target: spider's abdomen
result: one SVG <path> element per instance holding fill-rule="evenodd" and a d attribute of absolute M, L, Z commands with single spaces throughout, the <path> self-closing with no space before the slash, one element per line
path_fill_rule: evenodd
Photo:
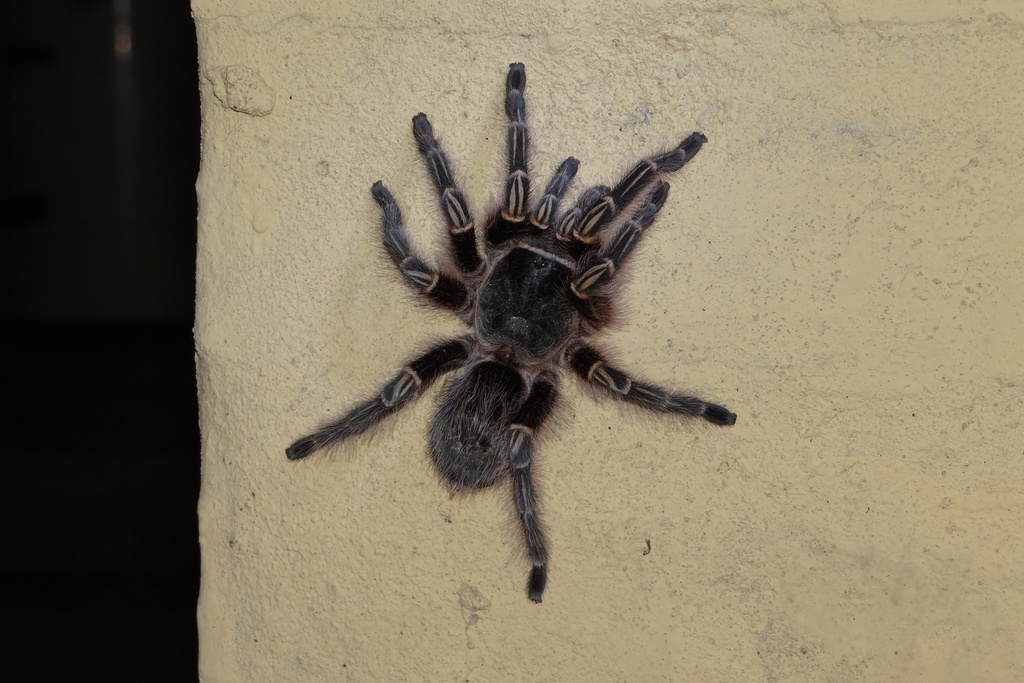
<path fill-rule="evenodd" d="M 488 361 L 473 366 L 447 386 L 438 404 L 438 408 L 430 427 L 430 453 L 440 473 L 453 489 L 478 488 L 492 484 L 506 474 L 509 466 L 509 455 L 513 434 L 509 427 L 511 420 L 525 399 L 525 386 L 519 372 L 499 363 Z"/>
<path fill-rule="evenodd" d="M 481 288 L 478 301 L 476 327 L 480 339 L 494 344 L 506 346 L 518 355 L 530 359 L 541 360 L 556 348 L 568 334 L 573 316 L 573 309 L 567 297 L 570 269 L 560 260 L 540 250 L 517 247 L 510 251 L 496 264 Z"/>

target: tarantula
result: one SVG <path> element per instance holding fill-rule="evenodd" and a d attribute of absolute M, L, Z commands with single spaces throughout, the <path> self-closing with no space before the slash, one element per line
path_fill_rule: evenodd
<path fill-rule="evenodd" d="M 700 133 L 691 134 L 672 150 L 645 158 L 628 171 L 614 187 L 596 186 L 585 190 L 570 209 L 559 213 L 559 203 L 577 172 L 579 161 L 571 156 L 561 163 L 539 198 L 531 203 L 524 93 L 526 80 L 524 64 L 511 64 L 506 80 L 507 172 L 499 206 L 477 224 L 425 113 L 412 119 L 413 134 L 436 189 L 449 234 L 449 251 L 454 270 L 430 265 L 410 247 L 400 210 L 390 191 L 378 180 L 370 190 L 381 210 L 382 244 L 407 285 L 429 303 L 455 313 L 472 331 L 465 335 L 439 343 L 411 361 L 374 396 L 287 448 L 286 456 L 293 461 L 367 430 L 410 403 L 443 374 L 461 371 L 446 383 L 429 430 L 429 451 L 439 474 L 451 490 L 478 489 L 508 479 L 531 567 L 526 591 L 530 600 L 540 603 L 547 582 L 548 548 L 540 520 L 532 470 L 536 438 L 557 404 L 560 370 L 567 369 L 594 391 L 653 411 L 698 417 L 716 425 L 734 425 L 737 416 L 725 407 L 642 382 L 610 364 L 589 338 L 612 321 L 619 272 L 667 199 L 669 186 L 662 178 L 692 160 L 707 139 Z"/>

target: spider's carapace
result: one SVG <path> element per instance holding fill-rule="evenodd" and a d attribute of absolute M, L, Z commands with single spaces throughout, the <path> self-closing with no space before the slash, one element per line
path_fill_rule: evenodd
<path fill-rule="evenodd" d="M 475 326 L 478 338 L 482 343 L 495 346 L 510 359 L 516 358 L 526 363 L 535 363 L 544 361 L 557 351 L 578 325 L 569 287 L 572 272 L 570 262 L 538 247 L 517 246 L 497 261 L 484 280 L 480 289 Z"/>

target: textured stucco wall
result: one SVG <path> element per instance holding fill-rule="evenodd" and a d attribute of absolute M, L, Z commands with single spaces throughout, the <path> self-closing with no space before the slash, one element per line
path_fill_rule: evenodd
<path fill-rule="evenodd" d="M 1024 453 L 1021 417 L 1024 380 L 1024 94 L 1024 9 L 1014 1 L 822 1 L 492 3 L 193 0 L 200 50 L 203 127 L 196 337 L 203 429 L 201 671 L 204 681 L 466 680 L 947 681 L 1024 679 Z M 540 457 L 545 515 L 555 557 L 544 604 L 529 603 L 505 489 L 452 499 L 431 472 L 423 436 L 437 390 L 393 419 L 371 440 L 296 464 L 282 451 L 297 436 L 371 392 L 423 341 L 461 329 L 451 318 L 415 306 L 381 253 L 370 184 L 383 178 L 396 193 L 419 246 L 439 248 L 442 230 L 410 132 L 411 115 L 427 111 L 460 170 L 472 207 L 482 208 L 498 189 L 503 77 L 510 61 L 526 62 L 535 163 L 541 179 L 569 153 L 583 160 L 577 186 L 610 180 L 635 158 L 701 129 L 711 140 L 694 162 L 673 178 L 669 202 L 634 263 L 625 324 L 605 337 L 625 367 L 723 402 L 740 415 L 734 429 L 712 429 L 596 403 L 567 377 L 561 424 L 543 439 Z"/>

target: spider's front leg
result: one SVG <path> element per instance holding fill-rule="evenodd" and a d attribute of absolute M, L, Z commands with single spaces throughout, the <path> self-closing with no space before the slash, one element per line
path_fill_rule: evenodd
<path fill-rule="evenodd" d="M 528 155 L 528 130 L 525 119 L 525 102 L 524 93 L 526 82 L 525 66 L 521 63 L 510 64 L 506 82 L 505 112 L 508 120 L 507 129 L 507 141 L 508 175 L 506 181 L 501 214 L 504 219 L 513 223 L 520 223 L 526 220 L 529 197 Z"/>
<path fill-rule="evenodd" d="M 500 209 L 489 221 L 484 229 L 486 245 L 497 246 L 519 236 L 539 232 L 545 229 L 557 207 L 557 203 L 574 177 L 578 167 L 578 161 L 571 157 L 563 161 L 548 185 L 532 216 L 528 211 L 530 189 L 529 168 L 529 131 L 527 126 L 524 94 L 526 82 L 525 66 L 520 63 L 512 63 L 506 79 L 505 113 L 507 121 L 506 138 L 507 174 Z"/>
<path fill-rule="evenodd" d="M 529 600 L 541 603 L 547 580 L 548 551 L 543 531 L 539 523 L 537 497 L 531 471 L 535 435 L 554 408 L 557 398 L 557 388 L 547 380 L 536 380 L 527 399 L 516 415 L 510 427 L 514 434 L 511 446 L 511 481 L 513 498 L 523 533 L 527 552 L 532 564 L 527 589 Z"/>
<path fill-rule="evenodd" d="M 413 132 L 421 155 L 429 171 L 434 183 L 449 231 L 450 245 L 455 262 L 460 271 L 465 274 L 473 274 L 479 271 L 483 263 L 477 247 L 475 223 L 468 209 L 462 190 L 457 186 L 450 170 L 450 163 L 447 155 L 441 147 L 434 135 L 432 127 L 426 115 L 420 112 L 413 119 Z"/>
<path fill-rule="evenodd" d="M 440 343 L 410 362 L 373 398 L 360 403 L 343 416 L 298 440 L 286 449 L 286 456 L 292 460 L 298 460 L 349 437 L 363 433 L 416 398 L 440 376 L 462 366 L 471 353 L 470 341 L 467 336 Z"/>
<path fill-rule="evenodd" d="M 726 426 L 735 424 L 736 415 L 724 407 L 699 398 L 677 394 L 656 386 L 641 382 L 609 364 L 601 353 L 592 346 L 582 345 L 571 354 L 570 366 L 576 375 L 588 385 L 609 396 L 657 412 L 679 414 L 702 418 L 715 425 Z"/>
<path fill-rule="evenodd" d="M 381 223 L 383 244 L 388 255 L 400 272 L 405 282 L 417 293 L 433 303 L 456 312 L 460 310 L 468 297 L 467 289 L 463 282 L 429 265 L 412 250 L 405 229 L 401 212 L 392 194 L 379 180 L 372 186 L 371 193 L 381 209 Z"/>

